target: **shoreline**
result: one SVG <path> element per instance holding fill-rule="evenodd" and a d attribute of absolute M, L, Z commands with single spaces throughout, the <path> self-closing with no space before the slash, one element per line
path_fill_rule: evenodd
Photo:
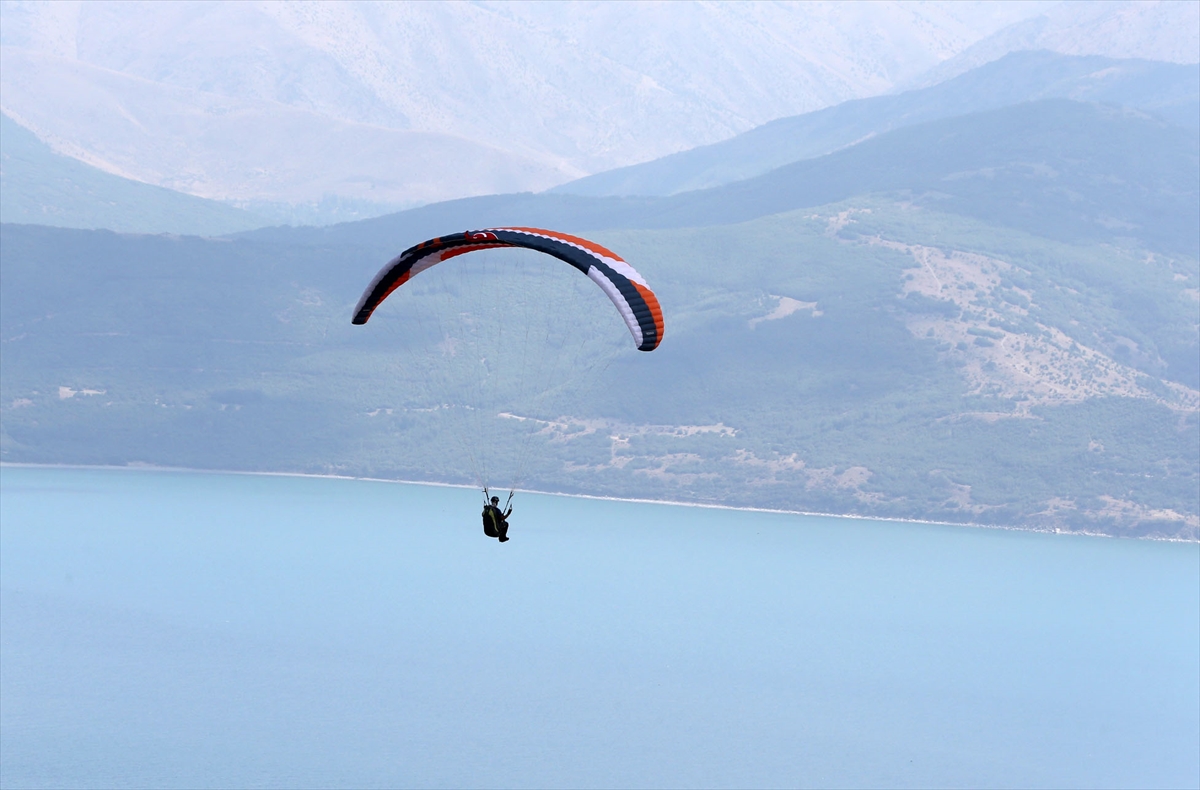
<path fill-rule="evenodd" d="M 749 507 L 669 500 L 615 497 L 520 488 L 516 492 L 570 498 L 746 512 L 870 521 L 886 521 L 899 523 L 928 525 L 1100 538 L 1146 540 L 1176 543 L 1200 543 L 1200 541 L 1179 538 L 1147 536 L 1129 538 L 1100 532 L 1063 530 L 1055 528 L 1023 527 L 972 522 L 954 522 L 896 517 L 884 517 L 855 514 Z M 69 469 L 119 471 L 136 471 L 251 476 L 284 477 L 341 480 L 476 490 L 476 486 L 443 482 L 366 477 L 346 475 L 292 472 L 203 469 L 145 464 L 109 465 L 74 464 L 48 464 L 2 461 L 0 468 Z"/>

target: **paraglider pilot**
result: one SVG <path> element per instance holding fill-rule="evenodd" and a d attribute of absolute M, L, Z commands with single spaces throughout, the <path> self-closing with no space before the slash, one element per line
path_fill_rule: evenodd
<path fill-rule="evenodd" d="M 507 518 L 512 512 L 512 506 L 508 506 L 507 510 L 502 512 L 498 505 L 500 499 L 496 496 L 492 496 L 489 504 L 485 505 L 482 515 L 484 532 L 489 537 L 497 538 L 501 543 L 509 540 L 507 535 L 508 527 Z"/>

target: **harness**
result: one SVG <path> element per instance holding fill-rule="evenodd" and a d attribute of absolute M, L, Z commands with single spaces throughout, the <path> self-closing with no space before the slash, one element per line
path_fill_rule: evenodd
<path fill-rule="evenodd" d="M 506 501 L 503 507 L 497 508 L 502 512 L 508 509 L 515 492 L 514 490 L 510 490 Z M 485 501 L 485 507 L 491 505 L 491 498 L 489 489 L 486 485 L 483 489 L 483 493 Z"/>

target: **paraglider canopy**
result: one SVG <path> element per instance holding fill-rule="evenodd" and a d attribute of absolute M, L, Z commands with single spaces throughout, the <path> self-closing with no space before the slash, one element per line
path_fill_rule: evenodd
<path fill-rule="evenodd" d="M 535 228 L 511 227 L 470 231 L 433 238 L 411 247 L 385 265 L 366 289 L 355 308 L 353 324 L 366 324 L 373 312 L 390 294 L 417 274 L 451 258 L 474 251 L 501 248 L 526 248 L 550 255 L 573 266 L 592 280 L 605 292 L 621 314 L 639 350 L 652 352 L 661 342 L 664 330 L 663 316 L 657 297 L 637 271 L 613 252 L 591 241 L 559 232 Z"/>
<path fill-rule="evenodd" d="M 366 414 L 379 422 L 380 428 L 413 443 L 428 442 L 439 448 L 434 463 L 456 456 L 463 463 L 451 462 L 452 475 L 468 468 L 486 495 L 495 473 L 511 474 L 510 495 L 521 484 L 531 463 L 536 475 L 548 474 L 563 463 L 559 437 L 591 396 L 586 394 L 613 360 L 628 348 L 618 332 L 596 331 L 612 314 L 593 286 L 598 286 L 615 306 L 639 350 L 652 351 L 661 344 L 665 327 L 658 299 L 639 273 L 614 252 L 592 241 L 556 231 L 524 227 L 499 227 L 445 235 L 416 244 L 387 263 L 370 282 L 354 310 L 353 324 L 364 325 L 392 293 L 404 306 L 376 317 L 390 350 L 379 360 L 395 390 L 395 400 Z M 437 269 L 413 285 L 405 285 L 417 274 L 455 257 L 480 252 Z M 570 272 L 570 267 L 586 275 L 591 285 Z M 621 397 L 609 384 L 604 395 Z"/>

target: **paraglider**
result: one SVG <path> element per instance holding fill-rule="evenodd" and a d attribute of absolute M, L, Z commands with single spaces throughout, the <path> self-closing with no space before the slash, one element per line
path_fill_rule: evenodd
<path fill-rule="evenodd" d="M 507 536 L 508 527 L 507 518 L 512 514 L 511 500 L 514 492 L 509 493 L 509 503 L 506 510 L 502 511 L 499 506 L 499 497 L 493 495 L 485 506 L 482 513 L 484 532 L 487 537 L 496 538 L 502 543 L 510 540 Z M 484 494 L 486 499 L 489 492 L 485 489 Z"/>
<path fill-rule="evenodd" d="M 352 323 L 358 325 L 366 324 L 374 311 L 389 295 L 416 275 L 444 261 L 473 251 L 509 247 L 525 248 L 549 254 L 571 265 L 592 279 L 608 296 L 620 312 L 640 351 L 653 351 L 661 342 L 664 328 L 662 312 L 656 297 L 639 273 L 613 252 L 588 240 L 558 232 L 534 228 L 514 227 L 471 231 L 430 239 L 406 250 L 383 267 L 365 291 L 356 306 Z"/>
<path fill-rule="evenodd" d="M 640 351 L 653 351 L 663 342 L 664 322 L 659 300 L 641 275 L 614 252 L 589 240 L 556 231 L 526 227 L 500 227 L 456 233 L 430 239 L 407 249 L 387 263 L 367 286 L 354 310 L 352 324 L 365 325 L 383 302 L 418 274 L 470 252 L 504 249 L 523 249 L 542 253 L 564 262 L 588 277 L 610 299 Z M 486 535 L 507 542 L 507 518 L 511 513 L 512 489 L 506 511 L 498 507 L 498 497 L 489 498 L 486 463 L 480 463 L 479 450 L 504 440 L 483 436 L 485 420 L 529 423 L 530 431 L 547 422 L 512 414 L 500 401 L 511 393 L 496 382 L 504 377 L 505 348 L 463 354 L 470 362 L 458 363 L 472 381 L 455 382 L 465 391 L 498 393 L 494 402 L 468 404 L 470 392 L 462 392 L 464 421 L 474 420 L 461 438 L 485 497 L 483 516 Z M 497 316 L 492 335 L 500 336 L 510 319 L 509 301 L 490 299 L 478 309 L 444 309 L 434 318 L 439 327 L 437 344 L 445 358 L 458 357 L 460 341 L 478 340 L 489 331 L 479 328 L 480 315 Z M 567 333 L 560 324 L 540 332 L 524 330 L 525 348 L 510 358 L 520 358 L 520 380 L 532 379 L 539 394 L 557 389 L 562 382 L 525 375 L 526 358 L 541 359 L 541 344 L 549 346 Z M 534 319 L 557 305 L 561 289 L 522 288 L 502 278 L 498 282 L 523 302 L 527 312 L 523 319 Z M 477 297 L 481 280 L 464 281 L 457 293 Z M 590 355 L 577 349 L 573 355 L 560 353 L 570 364 L 587 364 Z M 573 313 L 568 320 L 574 332 L 588 331 Z M 504 343 L 521 334 L 520 328 L 508 331 Z M 451 405 L 437 405 L 424 410 L 451 409 Z M 522 472 L 516 471 L 512 488 L 516 488 Z M 472 263 L 455 263 L 466 271 Z M 444 391 L 430 397 L 445 397 Z"/>

